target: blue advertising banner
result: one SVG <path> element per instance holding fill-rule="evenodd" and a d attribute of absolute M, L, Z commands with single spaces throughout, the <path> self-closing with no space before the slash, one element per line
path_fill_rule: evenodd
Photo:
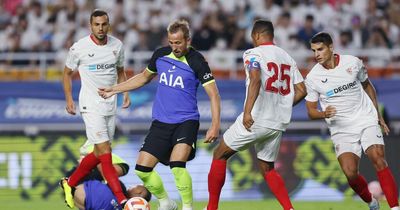
<path fill-rule="evenodd" d="M 61 123 L 71 123 L 82 122 L 80 116 L 73 116 L 66 113 L 65 108 L 64 94 L 60 82 L 0 82 L 0 124 L 31 123 L 50 123 L 54 124 Z M 151 121 L 151 114 L 152 104 L 156 90 L 156 83 L 154 82 L 138 90 L 130 92 L 132 106 L 127 109 L 123 109 L 119 108 L 118 113 L 119 122 L 123 122 L 133 123 L 138 122 L 147 123 Z M 243 103 L 245 96 L 245 88 L 244 81 L 218 81 L 218 86 L 222 101 L 221 118 L 222 122 L 233 122 L 242 111 Z M 400 87 L 400 83 L 396 80 L 388 80 L 382 79 L 373 81 L 378 93 L 380 103 L 384 104 L 391 119 L 400 119 Z M 206 122 L 211 121 L 210 105 L 207 94 L 200 86 L 198 93 L 198 105 L 201 117 L 201 121 Z M 302 121 L 308 120 L 304 103 L 304 101 L 294 108 L 292 119 Z M 77 103 L 80 86 L 80 82 L 76 80 L 73 84 L 73 96 Z M 119 103 L 120 105 L 123 97 L 119 97 Z"/>

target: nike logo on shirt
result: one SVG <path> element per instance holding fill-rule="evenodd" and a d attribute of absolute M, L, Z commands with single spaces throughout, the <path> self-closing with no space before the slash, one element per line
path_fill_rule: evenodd
<path fill-rule="evenodd" d="M 183 138 L 179 138 L 175 141 L 180 141 L 186 139 L 186 137 L 181 137 Z"/>

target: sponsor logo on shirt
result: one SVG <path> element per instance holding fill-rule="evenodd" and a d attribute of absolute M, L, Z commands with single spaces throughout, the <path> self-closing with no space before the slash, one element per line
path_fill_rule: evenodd
<path fill-rule="evenodd" d="M 332 90 L 327 91 L 326 94 L 329 98 L 330 97 L 334 95 L 343 91 L 345 91 L 352 88 L 356 86 L 357 82 L 355 81 L 352 82 L 338 87 L 337 87 Z"/>
<path fill-rule="evenodd" d="M 178 142 L 182 140 L 186 139 L 186 137 L 181 137 L 183 138 L 179 138 L 175 141 L 179 141 Z"/>
<path fill-rule="evenodd" d="M 206 80 L 212 77 L 213 75 L 210 73 L 208 73 L 204 75 L 203 78 L 204 79 Z"/>
<path fill-rule="evenodd" d="M 176 76 L 174 74 L 170 74 L 168 75 L 164 72 L 163 71 L 160 75 L 159 83 L 161 83 L 168 86 L 175 87 L 179 87 L 183 89 L 184 89 L 184 86 L 183 79 L 180 75 Z"/>
<path fill-rule="evenodd" d="M 112 64 L 96 64 L 88 65 L 88 70 L 90 71 L 94 71 L 103 70 L 115 68 L 116 65 L 114 63 Z"/>

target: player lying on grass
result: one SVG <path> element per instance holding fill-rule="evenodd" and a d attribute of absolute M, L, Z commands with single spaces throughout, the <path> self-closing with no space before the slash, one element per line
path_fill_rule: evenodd
<path fill-rule="evenodd" d="M 105 182 L 102 173 L 102 168 L 100 164 L 98 164 L 97 167 L 92 170 L 76 187 L 72 188 L 71 193 L 73 197 L 73 203 L 78 209 L 93 210 L 103 209 L 106 210 L 114 210 L 120 208 L 116 198 L 109 187 Z M 151 199 L 151 194 L 145 187 L 141 185 L 137 185 L 132 187 L 127 190 L 124 184 L 120 181 L 121 188 L 123 193 L 128 199 L 132 197 L 141 197 L 148 201 Z M 112 162 L 118 176 L 123 176 L 127 174 L 129 170 L 129 165 L 121 158 L 117 154 L 112 154 Z M 93 150 L 93 146 L 87 143 L 80 148 L 81 156 L 79 163 L 82 159 L 82 158 Z M 70 175 L 76 170 L 77 166 L 76 166 L 66 173 L 66 178 Z"/>
<path fill-rule="evenodd" d="M 120 208 L 116 199 L 108 185 L 98 180 L 88 180 L 80 184 L 75 187 L 74 198 L 74 203 L 77 208 L 81 210 L 115 210 Z M 142 185 L 137 185 L 127 189 L 121 181 L 120 183 L 124 194 L 128 199 L 134 197 L 141 197 L 149 202 L 151 198 L 151 193 Z"/>

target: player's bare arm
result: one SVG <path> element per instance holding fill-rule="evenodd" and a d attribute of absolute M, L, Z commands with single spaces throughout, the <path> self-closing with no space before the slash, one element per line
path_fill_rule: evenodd
<path fill-rule="evenodd" d="M 66 110 L 69 114 L 74 115 L 76 114 L 76 110 L 72 95 L 72 78 L 73 70 L 65 66 L 64 68 L 63 79 L 63 85 L 66 102 Z"/>
<path fill-rule="evenodd" d="M 249 131 L 250 131 L 250 127 L 253 125 L 254 121 L 251 115 L 251 112 L 253 108 L 255 102 L 259 94 L 261 83 L 261 70 L 259 69 L 253 68 L 249 73 L 250 82 L 248 87 L 248 91 L 245 105 L 244 109 L 243 120 L 243 124 L 245 128 Z"/>
<path fill-rule="evenodd" d="M 84 188 L 84 184 L 79 184 L 79 185 L 75 187 L 74 200 L 75 206 L 79 209 L 85 209 L 85 200 L 86 196 Z"/>
<path fill-rule="evenodd" d="M 336 108 L 330 105 L 327 107 L 326 107 L 325 111 L 320 111 L 318 108 L 318 102 L 316 101 L 317 102 L 306 101 L 306 105 L 308 113 L 309 118 L 314 120 L 317 119 L 321 119 L 330 118 L 336 115 Z"/>
<path fill-rule="evenodd" d="M 206 136 L 204 142 L 207 143 L 211 143 L 215 141 L 218 137 L 219 136 L 220 124 L 220 97 L 219 92 L 217 86 L 215 82 L 212 82 L 204 86 L 204 88 L 209 97 L 210 101 L 211 107 L 212 120 L 211 125 L 206 134 Z"/>
<path fill-rule="evenodd" d="M 293 102 L 293 106 L 297 105 L 299 102 L 305 98 L 307 94 L 306 87 L 304 83 L 305 82 L 299 82 L 301 83 L 294 84 L 295 95 L 294 96 Z"/>
<path fill-rule="evenodd" d="M 373 85 L 368 78 L 365 81 L 361 83 L 363 87 L 364 90 L 370 98 L 373 103 L 374 106 L 377 111 L 378 115 L 379 123 L 382 128 L 385 135 L 388 135 L 390 131 L 390 130 L 385 121 L 381 115 L 379 111 L 377 97 L 376 91 Z"/>
<path fill-rule="evenodd" d="M 104 98 L 108 98 L 118 93 L 125 92 L 130 90 L 134 90 L 143 86 L 151 81 L 156 75 L 156 74 L 151 72 L 146 69 L 143 72 L 135 76 L 124 82 L 118 84 L 112 87 L 103 88 L 99 88 L 98 92 L 100 96 Z"/>
<path fill-rule="evenodd" d="M 124 69 L 124 67 L 117 67 L 118 79 L 118 84 L 126 81 L 127 79 Z M 123 103 L 122 108 L 127 108 L 129 107 L 131 103 L 129 95 L 129 92 L 124 92 L 123 95 Z"/>

